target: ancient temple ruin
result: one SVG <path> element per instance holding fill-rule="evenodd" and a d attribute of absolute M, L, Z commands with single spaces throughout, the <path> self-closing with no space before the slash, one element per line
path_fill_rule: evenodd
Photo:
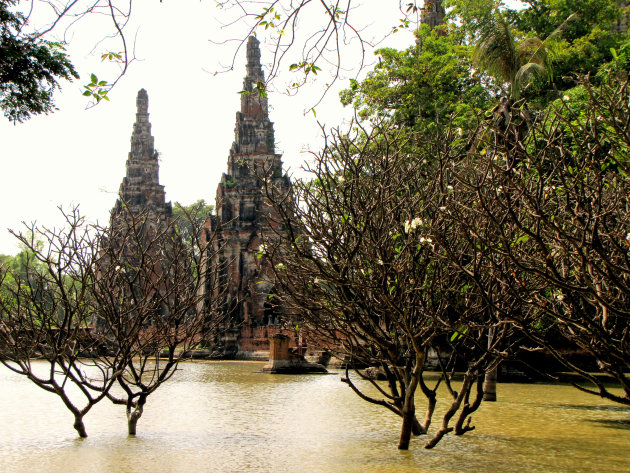
<path fill-rule="evenodd" d="M 159 184 L 159 171 L 158 154 L 155 150 L 148 110 L 148 93 L 142 88 L 136 98 L 137 111 L 131 139 L 131 148 L 126 163 L 126 173 L 120 185 L 118 198 L 110 214 L 109 229 L 100 235 L 99 257 L 96 262 L 96 276 L 104 290 L 110 294 L 118 294 L 117 299 L 142 299 L 145 295 L 145 303 L 151 296 L 151 290 L 155 295 L 173 283 L 171 278 L 164 278 L 170 265 L 181 260 L 177 250 L 175 228 L 172 219 L 172 205 L 165 201 L 164 186 Z M 168 308 L 162 303 L 154 313 L 164 316 L 169 313 Z M 100 330 L 105 328 L 102 317 L 96 317 L 93 324 Z M 115 309 L 127 314 L 133 314 L 127 309 Z M 146 314 L 150 304 L 142 307 Z M 118 280 L 116 275 L 125 275 Z"/>
<path fill-rule="evenodd" d="M 141 89 L 138 93 L 136 101 L 137 109 L 136 117 L 131 138 L 131 147 L 126 164 L 126 174 L 122 181 L 119 191 L 119 197 L 111 213 L 112 223 L 121 218 L 128 212 L 137 215 L 145 213 L 155 222 L 165 222 L 172 217 L 172 207 L 170 202 L 166 204 L 164 186 L 159 184 L 159 172 L 158 153 L 154 147 L 154 139 L 151 133 L 151 125 L 149 121 L 148 104 L 148 95 L 146 89 Z"/>
<path fill-rule="evenodd" d="M 442 0 L 425 0 L 424 6 L 420 10 L 420 25 L 428 25 L 429 29 L 432 30 L 438 26 L 444 24 L 446 12 L 442 4 Z M 416 44 L 422 51 L 422 38 L 420 35 L 416 35 Z M 438 36 L 446 36 L 447 32 L 443 27 L 437 30 Z"/>
<path fill-rule="evenodd" d="M 273 124 L 269 119 L 267 98 L 264 92 L 264 76 L 258 39 L 250 37 L 247 43 L 247 70 L 241 93 L 241 109 L 236 114 L 235 138 L 228 155 L 227 171 L 223 174 L 216 193 L 216 215 L 208 216 L 203 237 L 213 250 L 201 266 L 212 270 L 212 274 L 204 274 L 206 283 L 202 288 L 203 301 L 197 309 L 204 310 L 203 304 L 219 301 L 221 309 L 230 317 L 220 338 L 206 341 L 217 344 L 225 357 L 257 358 L 266 359 L 269 352 L 269 337 L 281 332 L 279 308 L 271 302 L 273 291 L 272 279 L 258 257 L 262 240 L 273 233 L 268 219 L 271 208 L 265 201 L 261 187 L 263 178 L 281 192 L 290 189 L 289 178 L 283 174 L 281 156 L 275 152 L 275 145 Z M 131 148 L 126 165 L 126 174 L 120 186 L 119 197 L 111 213 L 111 225 L 123 225 L 139 214 L 155 230 L 171 225 L 172 205 L 166 202 L 164 188 L 158 181 L 159 164 L 149 121 L 147 92 L 143 89 L 138 92 L 136 120 L 131 139 Z"/>
<path fill-rule="evenodd" d="M 445 10 L 442 4 L 442 0 L 425 0 L 424 6 L 421 12 L 421 24 L 426 24 L 432 29 L 439 25 L 444 23 L 445 14 Z"/>
<path fill-rule="evenodd" d="M 206 223 L 207 235 L 214 234 L 213 246 L 218 255 L 214 265 L 222 268 L 222 279 L 227 287 L 223 295 L 222 308 L 228 313 L 231 324 L 222 341 L 225 356 L 245 358 L 267 358 L 269 350 L 269 337 L 280 331 L 279 309 L 272 304 L 273 290 L 271 279 L 264 276 L 266 272 L 257 257 L 260 251 L 261 235 L 272 236 L 272 232 L 268 219 L 271 208 L 265 201 L 261 188 L 263 175 L 279 192 L 288 191 L 290 184 L 289 177 L 283 174 L 281 156 L 275 152 L 275 145 L 273 124 L 269 119 L 267 98 L 264 92 L 264 74 L 261 66 L 259 42 L 256 38 L 250 37 L 247 44 L 247 66 L 241 94 L 241 109 L 236 114 L 235 138 L 228 155 L 227 172 L 223 174 L 216 193 L 216 215 L 211 216 Z"/>

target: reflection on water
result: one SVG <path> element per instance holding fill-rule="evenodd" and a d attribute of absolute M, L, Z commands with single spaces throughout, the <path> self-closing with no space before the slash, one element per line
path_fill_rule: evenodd
<path fill-rule="evenodd" d="M 506 384 L 499 385 L 500 402 L 484 404 L 472 420 L 478 429 L 462 437 L 448 436 L 432 451 L 423 450 L 423 439 L 414 439 L 408 452 L 396 450 L 399 420 L 386 410 L 361 401 L 339 379 L 340 375 L 286 376 L 262 374 L 260 363 L 221 362 L 185 364 L 177 374 L 150 398 L 138 426 L 138 438 L 128 438 L 123 407 L 100 403 L 86 418 L 88 439 L 78 440 L 72 426 L 72 417 L 58 399 L 4 368 L 0 368 L 0 472 L 327 472 L 523 472 L 630 472 L 630 410 L 587 395 L 567 386 Z"/>
<path fill-rule="evenodd" d="M 590 422 L 598 423 L 613 428 L 622 429 L 626 429 L 630 430 L 630 419 L 589 419 Z"/>

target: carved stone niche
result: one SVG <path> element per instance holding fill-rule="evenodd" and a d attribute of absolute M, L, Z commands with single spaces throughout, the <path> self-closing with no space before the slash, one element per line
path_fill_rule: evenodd
<path fill-rule="evenodd" d="M 254 221 L 256 216 L 254 203 L 248 202 L 246 202 L 241 204 L 240 213 L 240 218 L 245 221 L 250 221 L 248 222 Z"/>
<path fill-rule="evenodd" d="M 225 223 L 233 219 L 232 214 L 231 202 L 226 200 L 222 203 L 222 221 Z"/>

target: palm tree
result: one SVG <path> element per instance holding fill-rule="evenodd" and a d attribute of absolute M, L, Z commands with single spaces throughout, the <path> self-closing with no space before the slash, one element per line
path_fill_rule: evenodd
<path fill-rule="evenodd" d="M 498 83 L 507 87 L 507 96 L 492 110 L 494 125 L 500 130 L 505 130 L 509 121 L 518 117 L 523 118 L 520 125 L 515 127 L 516 135 L 512 137 L 512 144 L 519 142 L 528 132 L 531 115 L 527 107 L 514 107 L 514 103 L 520 100 L 522 92 L 538 77 L 552 79 L 548 51 L 550 43 L 562 33 L 568 23 L 577 17 L 576 13 L 571 15 L 550 35 L 544 41 L 537 37 L 528 37 L 518 41 L 515 38 L 506 17 L 496 9 L 494 13 L 482 25 L 477 43 L 473 51 L 473 64 L 496 79 Z M 484 401 L 496 401 L 497 365 L 486 373 L 484 383 Z M 500 133 L 495 142 L 504 141 Z M 487 343 L 491 344 L 491 332 Z"/>
<path fill-rule="evenodd" d="M 548 53 L 549 42 L 561 35 L 567 24 L 575 18 L 576 14 L 571 15 L 550 35 L 545 40 L 535 37 L 530 37 L 517 41 L 514 36 L 506 17 L 500 11 L 496 11 L 482 26 L 478 40 L 473 52 L 473 64 L 495 78 L 500 84 L 507 85 L 508 91 L 508 100 L 515 101 L 520 99 L 522 91 L 537 77 L 550 78 L 550 67 Z"/>
<path fill-rule="evenodd" d="M 496 10 L 483 25 L 481 29 L 479 38 L 473 52 L 472 60 L 474 65 L 494 77 L 498 84 L 507 86 L 507 96 L 492 111 L 494 123 L 501 131 L 516 114 L 526 119 L 521 122 L 514 142 L 518 141 L 527 133 L 530 114 L 526 107 L 522 109 L 513 107 L 514 103 L 521 98 L 521 92 L 537 77 L 549 77 L 549 64 L 546 46 L 543 41 L 536 37 L 526 38 L 520 41 L 516 40 L 505 16 Z M 484 392 L 483 401 L 497 401 L 497 375 L 498 367 L 494 366 L 492 370 L 486 372 L 483 387 Z M 488 345 L 490 348 L 492 334 L 488 333 Z"/>
<path fill-rule="evenodd" d="M 515 40 L 509 24 L 503 15 L 497 14 L 492 21 L 488 22 L 483 28 L 473 53 L 473 64 L 491 75 L 501 84 L 507 84 L 509 99 L 518 100 L 522 91 L 531 81 L 534 77 L 547 75 L 548 65 L 547 51 L 543 42 L 538 38 L 527 38 L 519 42 Z"/>

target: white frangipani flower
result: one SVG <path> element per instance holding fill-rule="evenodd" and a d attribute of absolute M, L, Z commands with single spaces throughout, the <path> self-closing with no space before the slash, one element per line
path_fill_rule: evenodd
<path fill-rule="evenodd" d="M 404 230 L 407 234 L 414 230 L 418 227 L 422 225 L 423 225 L 423 221 L 420 217 L 416 217 L 410 221 L 409 220 L 405 221 L 404 226 Z"/>

